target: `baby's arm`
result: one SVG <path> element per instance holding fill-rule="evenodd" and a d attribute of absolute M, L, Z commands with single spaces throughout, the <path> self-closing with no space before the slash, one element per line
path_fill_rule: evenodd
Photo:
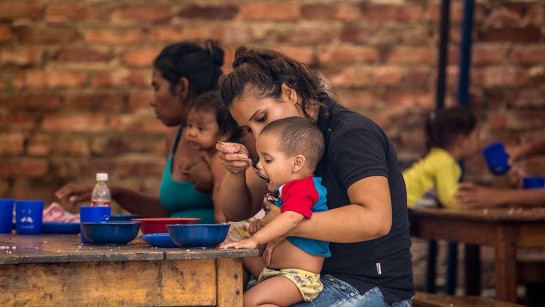
<path fill-rule="evenodd" d="M 281 237 L 284 237 L 300 223 L 304 218 L 304 216 L 294 211 L 285 211 L 256 233 L 250 238 L 227 244 L 222 246 L 222 248 L 234 248 L 239 249 L 246 248 L 251 249 L 256 248 L 260 245 L 266 244 L 274 239 Z"/>
<path fill-rule="evenodd" d="M 222 209 L 220 197 L 220 192 L 221 184 L 226 173 L 226 170 L 217 152 L 210 158 L 209 164 L 213 180 L 212 198 L 214 206 L 214 217 L 216 223 L 223 223 L 227 222 L 227 221 Z"/>

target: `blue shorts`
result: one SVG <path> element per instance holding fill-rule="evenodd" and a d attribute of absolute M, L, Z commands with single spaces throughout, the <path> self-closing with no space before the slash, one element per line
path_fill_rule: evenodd
<path fill-rule="evenodd" d="M 321 293 L 311 302 L 302 302 L 292 305 L 295 307 L 373 307 L 384 307 L 388 306 L 385 301 L 383 295 L 378 287 L 371 289 L 362 295 L 351 285 L 333 277 L 330 275 L 326 275 L 321 278 L 324 287 Z M 412 306 L 412 299 L 408 299 L 403 301 L 393 303 L 391 307 L 408 307 Z"/>

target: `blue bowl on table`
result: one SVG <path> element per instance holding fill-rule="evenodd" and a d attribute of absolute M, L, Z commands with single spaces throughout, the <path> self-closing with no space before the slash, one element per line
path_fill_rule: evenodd
<path fill-rule="evenodd" d="M 82 222 L 81 225 L 82 230 L 85 236 L 92 244 L 103 245 L 124 245 L 135 239 L 139 230 L 141 222 L 131 221 L 105 221 L 101 222 Z"/>
<path fill-rule="evenodd" d="M 179 247 L 188 248 L 214 248 L 224 241 L 227 235 L 230 225 L 229 223 L 222 224 L 174 224 L 166 225 L 171 238 Z"/>
<path fill-rule="evenodd" d="M 178 247 L 172 240 L 169 233 L 152 233 L 150 234 L 144 234 L 140 236 L 143 240 L 152 246 L 156 247 L 165 248 L 171 248 Z"/>
<path fill-rule="evenodd" d="M 139 218 L 141 216 L 138 214 L 111 214 L 109 220 L 112 221 L 130 221 L 135 218 Z"/>

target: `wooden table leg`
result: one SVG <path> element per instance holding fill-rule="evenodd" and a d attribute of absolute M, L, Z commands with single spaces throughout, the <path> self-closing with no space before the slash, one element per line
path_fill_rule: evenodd
<path fill-rule="evenodd" d="M 515 242 L 516 236 L 516 229 L 512 229 L 508 227 L 502 227 L 497 231 L 498 239 L 495 248 L 495 264 L 496 286 L 496 295 L 497 299 L 510 302 L 516 302 L 516 290 L 517 286 L 516 265 L 516 246 Z"/>
<path fill-rule="evenodd" d="M 466 244 L 464 250 L 464 261 L 465 265 L 464 269 L 465 273 L 465 287 L 466 291 L 465 295 L 479 296 L 481 288 L 480 282 L 480 274 L 481 270 L 480 263 L 480 246 L 473 244 Z"/>
<path fill-rule="evenodd" d="M 243 277 L 242 258 L 221 258 L 217 260 L 217 272 L 218 276 L 217 281 L 217 307 L 230 307 L 243 306 Z"/>

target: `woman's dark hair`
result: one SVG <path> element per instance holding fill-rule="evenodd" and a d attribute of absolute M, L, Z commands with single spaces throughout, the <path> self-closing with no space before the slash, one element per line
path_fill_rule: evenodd
<path fill-rule="evenodd" d="M 299 103 L 303 111 L 307 118 L 312 119 L 308 113 L 312 105 L 317 103 L 321 103 L 327 100 L 332 100 L 328 94 L 323 81 L 316 73 L 312 71 L 305 65 L 293 59 L 273 50 L 265 49 L 251 49 L 241 46 L 236 51 L 232 71 L 221 76 L 219 83 L 220 93 L 223 103 L 228 107 L 230 107 L 234 99 L 243 94 L 245 90 L 249 89 L 253 90 L 261 97 L 268 97 L 276 99 L 280 98 L 282 94 L 281 86 L 284 84 L 296 91 L 301 99 Z"/>
<path fill-rule="evenodd" d="M 216 41 L 206 40 L 204 47 L 192 42 L 183 42 L 172 44 L 164 48 L 156 58 L 153 63 L 154 66 L 169 83 L 171 92 L 173 92 L 181 77 L 187 78 L 189 83 L 190 92 L 194 97 L 204 92 L 217 89 L 217 82 L 222 73 L 221 67 L 224 62 L 224 52 L 218 45 Z"/>
<path fill-rule="evenodd" d="M 466 136 L 472 133 L 476 127 L 477 123 L 477 119 L 474 113 L 469 108 L 455 107 L 453 108 L 447 108 L 436 110 L 430 113 L 427 119 L 426 126 L 427 144 L 428 148 L 436 147 L 443 148 L 443 149 L 453 144 L 458 136 L 462 135 Z"/>
<path fill-rule="evenodd" d="M 234 120 L 231 116 L 228 109 L 222 103 L 218 93 L 214 91 L 210 91 L 202 94 L 194 98 L 192 108 L 193 110 L 200 111 L 215 113 L 217 123 L 222 133 L 231 133 L 231 138 L 228 140 L 222 140 L 225 141 L 235 141 L 239 136 L 239 130 L 238 126 Z"/>

